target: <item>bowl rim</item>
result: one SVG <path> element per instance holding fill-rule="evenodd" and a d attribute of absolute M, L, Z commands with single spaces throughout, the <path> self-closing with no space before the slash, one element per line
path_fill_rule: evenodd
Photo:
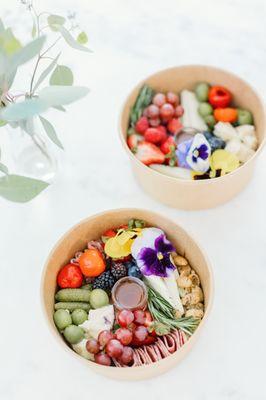
<path fill-rule="evenodd" d="M 248 82 L 234 73 L 225 69 L 210 65 L 204 64 L 185 64 L 162 69 L 147 76 L 140 81 L 133 87 L 125 98 L 119 112 L 118 127 L 120 141 L 123 147 L 132 161 L 137 163 L 137 165 L 145 171 L 158 176 L 163 177 L 171 182 L 180 182 L 185 185 L 203 185 L 215 184 L 219 179 L 219 182 L 224 181 L 237 174 L 254 161 L 256 157 L 260 154 L 266 143 L 266 133 L 258 148 L 250 159 L 235 170 L 223 176 L 217 177 L 211 179 L 193 180 L 188 180 L 166 175 L 149 167 L 136 158 L 129 148 L 124 136 L 122 126 L 122 119 L 124 112 L 125 106 L 132 94 L 137 88 L 142 86 L 149 79 L 166 72 L 173 71 L 179 71 L 183 69 L 192 68 L 196 69 L 204 67 L 226 74 L 240 81 L 254 93 L 262 105 L 263 111 L 263 122 L 266 130 L 266 109 L 264 100 L 258 91 Z"/>
<path fill-rule="evenodd" d="M 213 306 L 214 296 L 214 278 L 212 265 L 206 252 L 199 242 L 189 230 L 185 229 L 182 225 L 159 213 L 145 209 L 139 208 L 123 208 L 109 209 L 92 215 L 82 219 L 71 227 L 62 235 L 59 238 L 53 246 L 46 258 L 41 275 L 40 286 L 40 297 L 42 313 L 49 331 L 59 345 L 70 355 L 74 356 L 76 360 L 79 360 L 89 367 L 93 368 L 97 372 L 110 371 L 110 367 L 97 364 L 94 361 L 88 360 L 78 354 L 66 344 L 54 325 L 53 327 L 50 322 L 46 310 L 44 299 L 44 283 L 49 261 L 52 255 L 58 246 L 67 239 L 68 235 L 72 233 L 81 224 L 85 224 L 95 218 L 100 218 L 104 217 L 110 213 L 131 212 L 146 212 L 155 217 L 159 217 L 174 224 L 183 230 L 198 247 L 206 263 L 210 281 L 209 294 L 209 300 L 202 319 L 195 332 L 183 345 L 180 349 L 169 356 L 163 359 L 147 365 L 139 366 L 134 367 L 134 370 L 139 371 L 151 369 L 160 364 L 164 364 L 168 359 L 177 357 L 182 359 L 186 352 L 190 352 L 190 346 L 192 346 L 199 336 L 208 319 Z M 127 367 L 121 368 L 111 367 L 114 373 L 118 375 L 112 378 L 123 379 L 123 377 L 131 367 Z"/>

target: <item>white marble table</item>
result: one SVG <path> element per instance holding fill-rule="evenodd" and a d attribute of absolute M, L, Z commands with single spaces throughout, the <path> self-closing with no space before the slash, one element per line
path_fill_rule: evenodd
<path fill-rule="evenodd" d="M 229 69 L 250 81 L 263 95 L 266 89 L 265 66 L 266 4 L 264 0 L 245 1 L 177 0 L 152 1 L 106 0 L 35 0 L 39 9 L 58 11 L 76 10 L 82 25 L 87 30 L 94 53 L 90 56 L 66 51 L 64 58 L 75 70 L 77 84 L 85 84 L 91 88 L 90 96 L 71 107 L 66 115 L 56 114 L 54 120 L 66 149 L 62 161 L 61 169 L 54 184 L 32 202 L 20 205 L 0 200 L 1 248 L 1 322 L 0 339 L 1 355 L 0 398 L 4 400 L 57 399 L 71 400 L 80 398 L 99 399 L 124 399 L 132 400 L 146 396 L 151 399 L 172 398 L 191 400 L 262 400 L 266 398 L 265 377 L 266 340 L 265 297 L 266 282 L 265 253 L 266 183 L 265 176 L 266 164 L 265 151 L 260 155 L 255 177 L 247 189 L 230 203 L 209 211 L 187 212 L 171 209 L 158 203 L 145 195 L 138 187 L 132 176 L 127 158 L 122 149 L 117 136 L 117 123 L 120 106 L 131 87 L 147 75 L 161 68 L 185 63 L 207 63 Z M 215 302 L 209 322 L 194 350 L 179 366 L 163 376 L 148 382 L 114 382 L 93 374 L 60 349 L 48 332 L 40 309 L 39 288 L 42 266 L 49 251 L 55 242 L 68 228 L 81 219 L 104 209 L 128 206 L 145 207 L 163 213 L 192 231 L 204 246 L 212 260 L 216 284 Z M 18 21 L 17 30 L 23 30 L 25 18 L 16 0 L 1 0 L 1 15 L 11 21 Z"/>

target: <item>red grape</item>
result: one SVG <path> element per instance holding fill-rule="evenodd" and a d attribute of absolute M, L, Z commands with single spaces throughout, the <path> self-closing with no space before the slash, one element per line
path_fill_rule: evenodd
<path fill-rule="evenodd" d="M 111 365 L 111 358 L 106 354 L 102 352 L 97 354 L 96 354 L 94 358 L 95 362 L 102 365 L 109 366 Z"/>
<path fill-rule="evenodd" d="M 156 117 L 157 118 L 150 118 L 149 120 L 149 124 L 151 127 L 155 127 L 159 126 L 161 121 L 160 118 Z"/>
<path fill-rule="evenodd" d="M 120 344 L 126 345 L 130 344 L 132 340 L 133 335 L 131 331 L 129 329 L 125 328 L 119 328 L 115 333 L 116 338 L 122 343 Z"/>
<path fill-rule="evenodd" d="M 114 334 L 110 331 L 109 330 L 105 330 L 101 332 L 100 333 L 98 337 L 98 341 L 101 348 L 104 348 L 109 341 L 114 338 Z"/>
<path fill-rule="evenodd" d="M 160 115 L 163 119 L 168 120 L 172 118 L 174 116 L 175 110 L 172 104 L 166 103 L 160 108 Z"/>
<path fill-rule="evenodd" d="M 131 347 L 125 346 L 123 350 L 122 354 L 119 359 L 122 363 L 127 365 L 133 361 L 133 349 Z"/>
<path fill-rule="evenodd" d="M 177 118 L 182 117 L 182 116 L 184 113 L 184 108 L 180 105 L 178 105 L 175 110 L 175 114 Z"/>
<path fill-rule="evenodd" d="M 89 339 L 86 343 L 86 348 L 89 353 L 96 354 L 100 351 L 100 347 L 98 341 L 94 339 Z"/>
<path fill-rule="evenodd" d="M 119 358 L 121 355 L 123 351 L 123 345 L 116 339 L 112 339 L 107 343 L 106 348 L 106 353 L 111 357 L 115 358 Z"/>
<path fill-rule="evenodd" d="M 132 323 L 134 319 L 134 313 L 128 310 L 123 310 L 119 312 L 117 316 L 117 320 L 120 326 L 123 327 L 127 327 Z"/>
<path fill-rule="evenodd" d="M 166 95 L 166 98 L 167 102 L 175 106 L 179 103 L 179 100 L 178 95 L 172 92 L 168 92 Z"/>
<path fill-rule="evenodd" d="M 143 111 L 142 115 L 146 117 L 148 117 L 148 107 L 146 107 Z"/>
<path fill-rule="evenodd" d="M 148 335 L 148 331 L 146 327 L 141 325 L 139 326 L 138 326 L 135 330 L 133 334 L 133 337 L 137 339 L 137 340 L 141 342 L 145 340 L 146 339 Z"/>
<path fill-rule="evenodd" d="M 159 116 L 159 111 L 160 113 L 159 107 L 157 105 L 151 104 L 148 108 L 147 113 L 148 111 L 148 117 L 151 118 L 155 118 Z"/>
<path fill-rule="evenodd" d="M 135 310 L 134 313 L 134 321 L 136 324 L 143 325 L 145 322 L 145 312 L 141 310 Z"/>
<path fill-rule="evenodd" d="M 157 93 L 153 98 L 153 104 L 158 105 L 156 106 L 161 107 L 164 103 L 165 105 L 166 100 L 166 96 L 162 93 Z"/>

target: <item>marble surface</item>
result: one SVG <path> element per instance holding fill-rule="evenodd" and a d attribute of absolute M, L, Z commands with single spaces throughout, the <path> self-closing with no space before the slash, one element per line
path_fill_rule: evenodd
<path fill-rule="evenodd" d="M 145 195 L 137 185 L 132 175 L 127 157 L 118 141 L 117 124 L 120 107 L 126 95 L 139 80 L 159 69 L 180 64 L 201 63 L 219 66 L 235 72 L 255 86 L 263 96 L 266 89 L 265 66 L 266 4 L 264 0 L 185 1 L 175 0 L 132 1 L 126 0 L 35 0 L 39 10 L 63 11 L 74 10 L 81 25 L 87 30 L 94 55 L 65 51 L 63 60 L 75 70 L 76 83 L 88 85 L 92 91 L 86 98 L 70 107 L 68 114 L 53 113 L 54 122 L 65 148 L 56 182 L 29 204 L 13 204 L 0 198 L 1 248 L 1 320 L 0 341 L 1 355 L 0 398 L 4 400 L 46 399 L 51 398 L 70 400 L 87 397 L 97 399 L 133 399 L 146 396 L 156 400 L 166 396 L 189 400 L 262 400 L 266 398 L 265 375 L 266 342 L 265 301 L 266 275 L 265 267 L 266 165 L 265 150 L 260 156 L 254 178 L 245 191 L 229 203 L 212 210 L 193 212 L 180 211 L 163 206 Z M 42 267 L 49 251 L 57 239 L 77 221 L 101 210 L 130 206 L 148 208 L 170 217 L 194 233 L 208 253 L 213 265 L 216 287 L 214 307 L 208 323 L 193 351 L 180 365 L 163 376 L 148 382 L 115 382 L 96 375 L 80 365 L 60 348 L 48 332 L 40 307 L 39 290 Z M 22 31 L 31 23 L 16 0 L 1 0 L 1 16 L 16 25 L 16 30 Z M 25 81 L 30 77 L 25 69 Z"/>

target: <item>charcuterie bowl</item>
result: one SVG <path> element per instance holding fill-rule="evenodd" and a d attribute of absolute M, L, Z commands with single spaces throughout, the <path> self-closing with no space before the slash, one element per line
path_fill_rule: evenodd
<path fill-rule="evenodd" d="M 49 255 L 43 270 L 41 285 L 41 298 L 45 319 L 49 330 L 59 346 L 84 367 L 89 367 L 95 372 L 114 379 L 123 380 L 139 380 L 158 376 L 175 366 L 191 351 L 202 331 L 208 318 L 212 306 L 214 285 L 210 262 L 204 251 L 191 235 L 174 221 L 151 211 L 132 208 L 134 209 L 119 209 L 106 211 L 83 220 L 73 227 L 57 242 Z M 131 218 L 145 221 L 148 227 L 158 228 L 164 232 L 167 238 L 175 248 L 178 255 L 187 259 L 191 268 L 199 278 L 201 283 L 201 289 L 204 295 L 204 315 L 194 333 L 186 339 L 178 349 L 164 358 L 160 357 L 147 365 L 135 366 L 104 366 L 84 358 L 74 352 L 57 329 L 53 318 L 55 303 L 55 294 L 58 289 L 57 280 L 58 273 L 73 257 L 75 253 L 85 248 L 88 242 L 101 236 L 105 232 L 116 227 L 125 226 Z"/>
<path fill-rule="evenodd" d="M 215 207 L 228 201 L 244 189 L 252 177 L 256 161 L 265 143 L 266 121 L 265 105 L 259 94 L 244 80 L 230 72 L 215 67 L 202 65 L 185 65 L 162 70 L 148 77 L 137 85 L 130 93 L 122 107 L 119 124 L 119 134 L 123 147 L 129 158 L 132 169 L 137 181 L 143 190 L 160 202 L 176 208 L 189 210 L 206 209 Z M 238 108 L 250 110 L 253 115 L 257 141 L 257 148 L 252 157 L 238 168 L 227 174 L 210 179 L 182 179 L 169 172 L 169 168 L 164 166 L 160 170 L 157 164 L 153 164 L 153 169 L 144 158 L 148 158 L 147 153 L 149 144 L 143 141 L 138 155 L 138 144 L 129 144 L 129 129 L 131 117 L 142 87 L 146 86 L 158 93 L 166 93 L 170 91 L 177 93 L 187 90 L 193 91 L 198 82 L 205 82 L 210 85 L 229 88 L 233 95 L 233 105 Z M 156 151 L 162 155 L 159 147 Z M 162 172 L 168 168 L 168 174 Z"/>

